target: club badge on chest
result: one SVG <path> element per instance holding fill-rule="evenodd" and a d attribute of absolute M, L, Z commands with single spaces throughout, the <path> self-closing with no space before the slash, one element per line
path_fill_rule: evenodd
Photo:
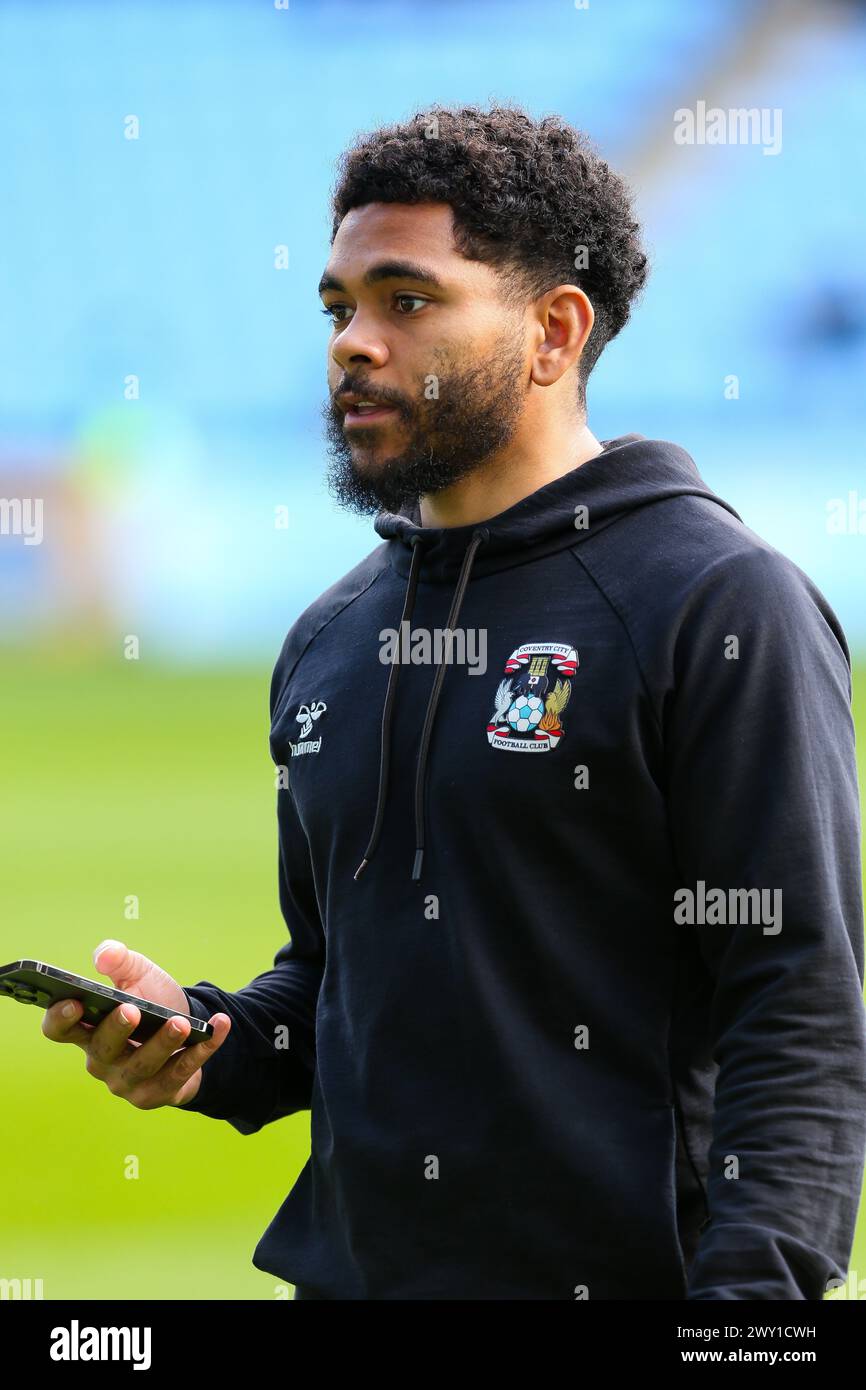
<path fill-rule="evenodd" d="M 579 664 L 576 650 L 570 643 L 550 642 L 528 642 L 518 647 L 505 663 L 504 676 L 495 692 L 493 713 L 487 727 L 488 741 L 493 748 L 524 752 L 545 752 L 556 748 L 564 732 L 561 716 L 570 699 L 572 682 Z"/>

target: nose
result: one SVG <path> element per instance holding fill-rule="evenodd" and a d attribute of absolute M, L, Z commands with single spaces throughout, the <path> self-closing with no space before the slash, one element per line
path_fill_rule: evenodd
<path fill-rule="evenodd" d="M 354 314 L 345 327 L 333 340 L 331 352 L 334 361 L 345 370 L 352 366 L 365 365 L 376 367 L 384 366 L 388 362 L 389 352 L 387 346 L 376 330 L 372 321 L 357 308 Z"/>

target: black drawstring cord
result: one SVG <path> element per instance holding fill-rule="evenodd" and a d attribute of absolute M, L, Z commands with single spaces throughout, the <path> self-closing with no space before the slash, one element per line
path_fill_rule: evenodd
<path fill-rule="evenodd" d="M 412 881 L 418 881 L 421 876 L 425 843 L 425 826 L 424 803 L 427 760 L 437 706 L 446 671 L 446 663 L 444 659 L 438 667 L 429 699 L 422 733 L 416 772 L 415 800 L 416 848 L 412 872 Z M 446 641 L 450 644 L 450 637 L 456 625 L 475 555 L 479 547 L 490 536 L 486 527 L 480 527 L 475 530 L 464 557 L 446 626 Z"/>
<path fill-rule="evenodd" d="M 357 881 L 368 863 L 378 843 L 383 822 L 390 762 L 390 723 L 395 698 L 400 662 L 393 662 L 388 682 L 383 710 L 381 730 L 379 787 L 374 821 L 370 839 L 361 862 L 353 877 Z M 411 538 L 412 557 L 401 622 L 398 632 L 402 641 L 403 623 L 411 618 L 414 606 L 422 554 L 422 537 L 417 534 Z"/>

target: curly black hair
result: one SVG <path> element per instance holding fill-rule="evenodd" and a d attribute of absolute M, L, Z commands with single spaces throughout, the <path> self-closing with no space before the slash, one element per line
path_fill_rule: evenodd
<path fill-rule="evenodd" d="M 443 202 L 452 206 L 456 247 L 468 259 L 486 262 L 504 274 L 508 300 L 525 304 L 560 283 L 576 284 L 590 298 L 596 318 L 578 366 L 578 405 L 584 409 L 586 382 L 601 352 L 627 322 L 632 302 L 645 284 L 648 268 L 626 184 L 592 149 L 586 137 L 555 114 L 535 120 L 520 107 L 504 104 L 484 109 L 474 106 L 446 107 L 439 105 L 415 113 L 409 120 L 364 134 L 341 156 L 332 201 L 332 241 L 347 211 L 372 202 L 397 203 Z"/>

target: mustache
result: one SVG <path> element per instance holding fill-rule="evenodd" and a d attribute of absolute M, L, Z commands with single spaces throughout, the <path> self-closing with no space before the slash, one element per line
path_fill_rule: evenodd
<path fill-rule="evenodd" d="M 364 382 L 346 379 L 331 393 L 330 402 L 331 407 L 335 412 L 341 410 L 336 397 L 343 393 L 350 393 L 367 400 L 377 405 L 393 407 L 404 416 L 411 414 L 412 406 L 404 397 L 397 396 L 393 393 L 384 394 L 375 390 L 370 390 Z"/>

